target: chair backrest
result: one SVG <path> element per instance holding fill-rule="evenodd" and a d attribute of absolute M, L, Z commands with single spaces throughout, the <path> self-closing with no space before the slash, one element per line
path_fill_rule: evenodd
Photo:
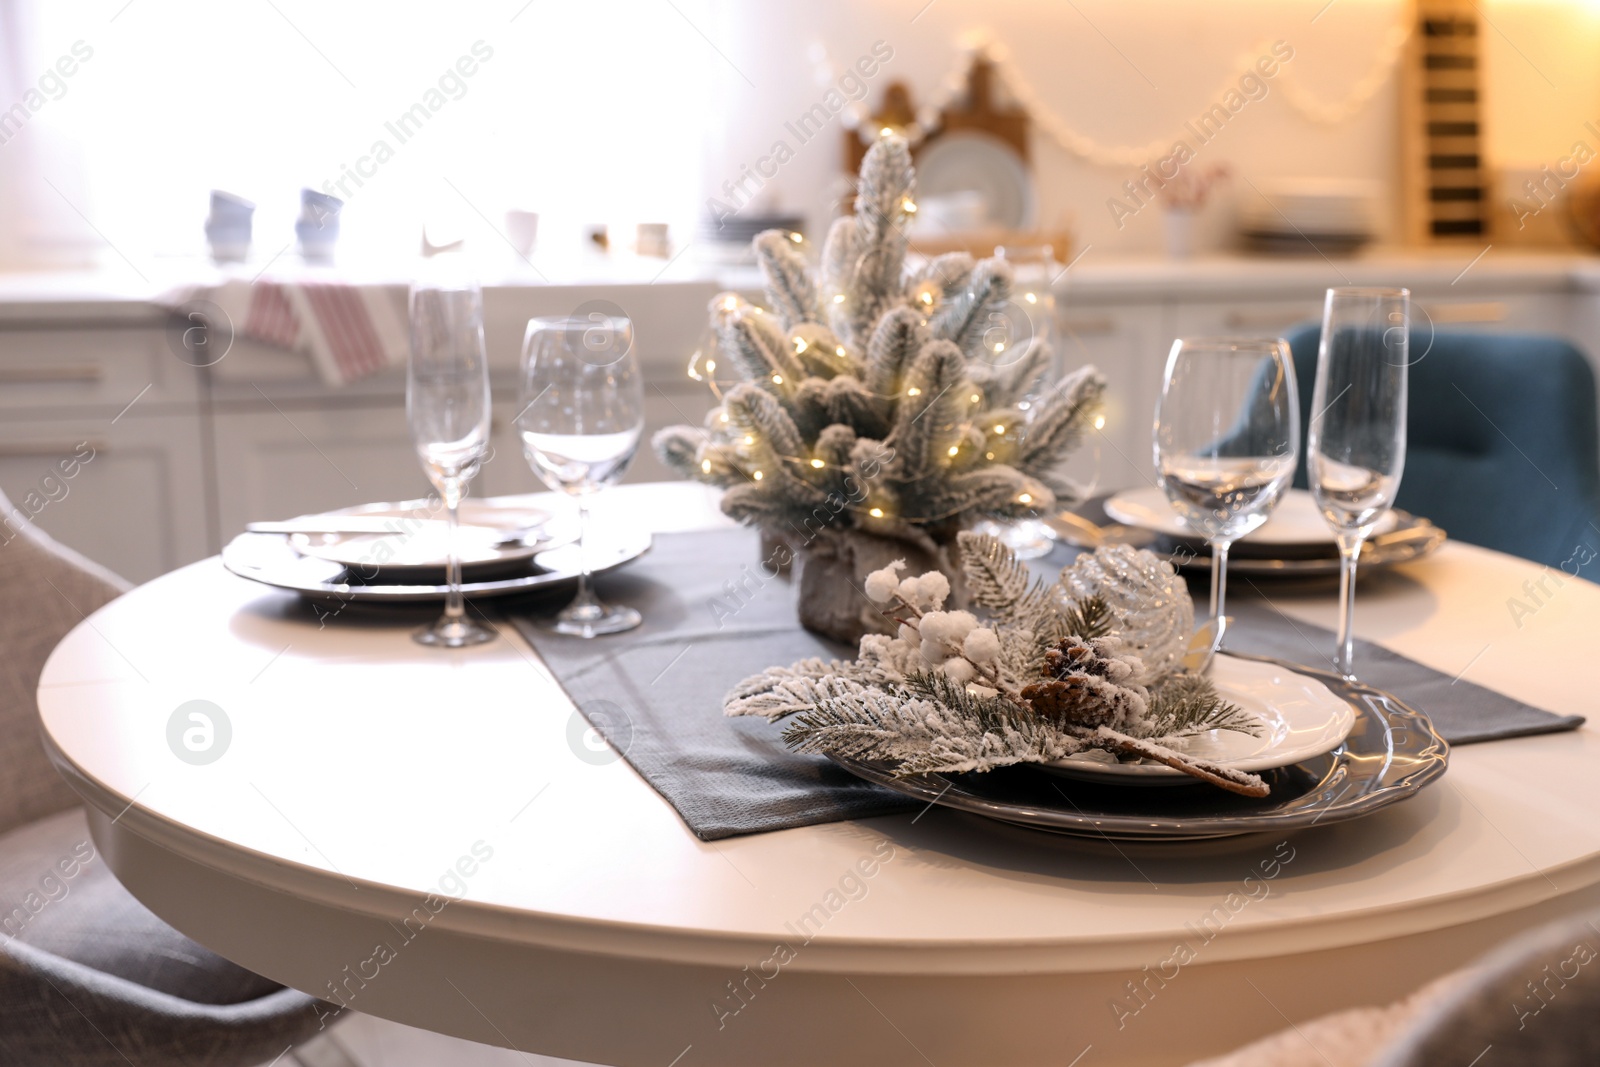
<path fill-rule="evenodd" d="M 1411 355 L 1407 459 L 1396 505 L 1437 522 L 1454 538 L 1513 554 L 1595 580 L 1600 578 L 1600 432 L 1597 427 L 1595 374 L 1587 358 L 1568 341 L 1552 337 L 1438 330 L 1427 348 L 1419 329 Z M 1287 335 L 1294 355 L 1304 428 L 1308 430 L 1321 327 L 1313 322 Z M 1294 484 L 1306 487 L 1304 455 Z"/>
<path fill-rule="evenodd" d="M 1594 1023 L 1600 1003 L 1600 916 L 1590 915 L 1560 921 L 1523 935 L 1496 950 L 1474 968 L 1473 976 L 1422 1014 L 1374 1060 L 1374 1067 L 1431 1067 L 1442 1064 L 1516 1064 L 1525 1067 L 1591 1067 L 1600 1061 L 1600 1027 Z"/>
<path fill-rule="evenodd" d="M 84 617 L 129 588 L 128 583 L 51 539 L 0 493 L 0 833 L 78 803 L 77 797 L 52 767 L 41 745 L 36 691 L 44 663 L 58 642 Z"/>

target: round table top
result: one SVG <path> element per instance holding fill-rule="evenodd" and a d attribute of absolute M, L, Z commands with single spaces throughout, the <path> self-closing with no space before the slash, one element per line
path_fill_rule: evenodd
<path fill-rule="evenodd" d="M 1446 777 L 1413 799 L 1365 819 L 1298 834 L 1285 845 L 1112 845 L 1032 833 L 941 810 L 700 842 L 630 766 L 574 743 L 574 707 L 532 650 L 509 626 L 494 643 L 462 651 L 423 650 L 408 638 L 416 616 L 356 612 L 320 621 L 294 596 L 233 576 L 212 558 L 154 580 L 99 610 L 62 641 L 44 671 L 38 697 L 47 741 L 91 803 L 130 832 L 222 874 L 356 914 L 382 916 L 425 894 L 466 892 L 435 921 L 467 935 L 625 957 L 740 967 L 764 955 L 822 901 L 832 916 L 792 966 L 801 970 L 874 974 L 1015 974 L 1139 968 L 1231 892 L 1249 897 L 1211 958 L 1251 959 L 1373 941 L 1510 912 L 1600 883 L 1600 788 L 1594 723 L 1576 732 L 1473 745 L 1454 750 Z M 1526 599 L 1542 568 L 1498 553 L 1451 542 L 1432 557 L 1364 581 L 1358 598 L 1357 633 L 1435 668 L 1563 714 L 1592 710 L 1600 587 L 1576 579 L 1548 580 L 1535 612 L 1511 614 L 1507 598 Z M 701 486 L 624 486 L 600 498 L 596 521 L 645 521 L 660 532 L 725 523 Z M 197 766 L 177 757 L 168 735 L 176 708 L 198 699 L 223 708 L 232 734 L 217 761 Z M 1287 615 L 1332 627 L 1336 609 L 1332 594 L 1296 595 L 1257 583 Z M 1262 879 L 1260 856 L 1284 860 L 1274 879 Z"/>

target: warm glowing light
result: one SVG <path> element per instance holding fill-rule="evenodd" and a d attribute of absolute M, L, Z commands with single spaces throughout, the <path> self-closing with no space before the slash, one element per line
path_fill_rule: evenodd
<path fill-rule="evenodd" d="M 921 392 L 920 388 L 914 386 L 907 389 L 907 395 L 911 397 L 919 396 Z"/>
<path fill-rule="evenodd" d="M 803 242 L 803 236 L 797 232 L 791 232 L 788 236 L 793 242 L 798 244 Z"/>
<path fill-rule="evenodd" d="M 723 423 L 727 423 L 729 420 L 728 416 L 726 412 L 722 412 L 720 415 L 720 421 Z"/>
<path fill-rule="evenodd" d="M 707 360 L 705 368 L 708 373 L 711 373 L 715 371 L 715 360 Z"/>
<path fill-rule="evenodd" d="M 918 299 L 925 305 L 931 306 L 934 300 L 934 297 L 931 291 L 927 291 L 925 290 L 919 294 Z"/>
<path fill-rule="evenodd" d="M 992 461 L 995 457 L 995 453 L 991 451 L 986 453 L 986 458 Z"/>
<path fill-rule="evenodd" d="M 996 342 L 993 347 L 995 353 L 1000 353 L 1004 351 L 1005 346 L 1003 342 Z"/>
<path fill-rule="evenodd" d="M 903 211 L 909 214 L 914 214 L 917 210 L 917 206 L 915 202 L 908 197 L 902 199 L 901 206 Z"/>
<path fill-rule="evenodd" d="M 874 507 L 869 510 L 869 515 L 875 518 L 882 518 L 884 514 L 881 508 Z"/>
<path fill-rule="evenodd" d="M 1031 304 L 1035 304 L 1038 302 L 1036 294 L 1030 292 L 1025 294 L 1025 300 Z"/>
<path fill-rule="evenodd" d="M 836 346 L 835 352 L 838 357 L 844 358 L 847 354 L 846 349 L 842 346 Z"/>
<path fill-rule="evenodd" d="M 746 435 L 744 438 L 744 445 L 753 445 L 755 442 L 755 437 L 752 435 Z"/>
<path fill-rule="evenodd" d="M 1018 496 L 1018 502 L 1025 505 L 1033 503 L 1033 498 L 1031 494 L 1024 492 Z"/>
<path fill-rule="evenodd" d="M 711 472 L 712 466 L 710 459 L 706 459 L 701 462 L 701 468 L 704 473 L 708 474 Z"/>
<path fill-rule="evenodd" d="M 1102 415 L 1097 415 L 1094 420 L 1094 425 L 1097 430 L 1105 428 L 1105 417 Z"/>
<path fill-rule="evenodd" d="M 781 374 L 774 374 L 772 377 L 772 381 L 776 384 L 783 385 L 784 380 Z"/>
<path fill-rule="evenodd" d="M 737 309 L 739 302 L 738 296 L 730 294 L 723 300 L 723 308 L 728 311 L 733 311 Z"/>
<path fill-rule="evenodd" d="M 885 126 L 880 129 L 880 136 L 887 137 L 893 134 L 892 128 Z"/>
<path fill-rule="evenodd" d="M 754 471 L 752 476 L 754 480 L 759 481 L 763 479 L 763 472 L 759 470 Z"/>
<path fill-rule="evenodd" d="M 845 295 L 841 293 L 837 294 L 833 297 L 833 302 L 837 304 L 845 302 Z"/>
<path fill-rule="evenodd" d="M 824 460 L 820 459 L 813 459 L 809 462 L 813 468 L 820 469 L 824 468 L 826 465 Z"/>
<path fill-rule="evenodd" d="M 803 354 L 807 349 L 807 342 L 802 338 L 798 336 L 792 339 L 796 347 L 796 354 Z"/>
<path fill-rule="evenodd" d="M 996 424 L 993 428 L 993 432 L 997 435 L 1004 435 L 1006 428 L 1003 424 Z"/>
<path fill-rule="evenodd" d="M 959 452 L 959 445 L 953 445 L 948 450 L 948 454 L 951 458 L 957 456 Z"/>
<path fill-rule="evenodd" d="M 979 393 L 975 393 L 970 395 L 970 402 L 976 404 L 981 402 L 981 397 Z"/>

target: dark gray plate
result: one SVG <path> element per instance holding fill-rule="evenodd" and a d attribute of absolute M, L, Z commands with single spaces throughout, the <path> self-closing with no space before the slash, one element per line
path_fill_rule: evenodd
<path fill-rule="evenodd" d="M 1409 797 L 1446 772 L 1449 748 L 1425 716 L 1387 692 L 1327 672 L 1265 657 L 1240 656 L 1271 662 L 1318 680 L 1356 709 L 1357 722 L 1346 742 L 1334 751 L 1303 763 L 1263 773 L 1272 793 L 1261 799 L 1242 797 L 1202 783 L 1162 790 L 1140 789 L 1067 780 L 1026 765 L 980 774 L 931 774 L 895 779 L 884 764 L 833 757 L 856 775 L 918 799 L 1018 825 L 1070 835 L 1112 840 L 1177 841 L 1294 830 L 1361 817 Z"/>
<path fill-rule="evenodd" d="M 396 582 L 375 570 L 368 581 L 341 564 L 299 555 L 283 535 L 242 533 L 222 550 L 223 566 L 239 576 L 306 595 L 314 599 L 347 602 L 392 603 L 443 602 L 447 587 L 431 582 Z M 463 581 L 462 591 L 467 598 L 501 597 L 554 589 L 577 581 L 581 564 L 578 545 L 567 542 L 535 555 L 518 574 L 497 573 L 492 579 Z M 616 529 L 592 533 L 588 551 L 592 572 L 598 574 L 620 567 L 647 552 L 651 545 L 651 534 L 641 529 Z"/>

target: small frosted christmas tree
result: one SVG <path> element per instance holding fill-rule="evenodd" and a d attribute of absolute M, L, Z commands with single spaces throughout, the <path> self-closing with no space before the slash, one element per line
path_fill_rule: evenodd
<path fill-rule="evenodd" d="M 959 582 L 961 570 L 952 555 L 956 534 L 981 518 L 1019 518 L 1075 502 L 1079 491 L 1059 470 L 1098 413 L 1105 380 L 1090 366 L 1050 383 L 1051 353 L 1043 338 L 1017 338 L 1007 324 L 1013 274 L 1005 261 L 947 253 L 908 270 L 906 225 L 916 210 L 911 156 L 904 138 L 887 134 L 871 147 L 862 165 L 854 215 L 835 220 L 823 249 L 820 286 L 808 266 L 798 235 L 766 230 L 753 243 L 766 283 L 768 308 L 750 305 L 731 292 L 716 297 L 710 309 L 719 358 L 743 375 L 701 427 L 671 426 L 654 437 L 661 459 L 686 476 L 725 488 L 722 510 L 788 544 L 801 558 L 801 619 L 811 629 L 849 641 L 880 625 L 882 617 L 858 591 L 865 575 L 903 557 L 916 569 L 938 568 Z"/>

